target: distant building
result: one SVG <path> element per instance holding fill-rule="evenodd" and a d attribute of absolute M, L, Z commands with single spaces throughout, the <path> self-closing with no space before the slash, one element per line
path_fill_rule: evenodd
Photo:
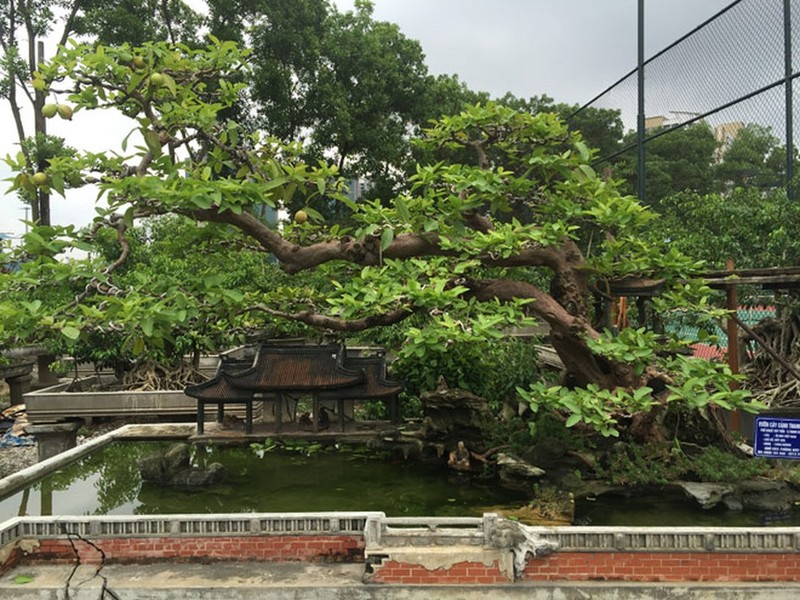
<path fill-rule="evenodd" d="M 361 200 L 369 189 L 371 188 L 371 183 L 368 181 L 360 180 L 356 178 L 351 178 L 347 185 L 347 197 L 354 202 Z"/>
<path fill-rule="evenodd" d="M 676 127 L 700 116 L 700 113 L 685 111 L 669 111 L 670 116 L 658 115 L 645 118 L 645 130 L 656 129 L 666 127 Z"/>
<path fill-rule="evenodd" d="M 646 131 L 663 127 L 667 124 L 668 118 L 662 115 L 645 117 L 645 124 L 644 126 Z"/>
<path fill-rule="evenodd" d="M 744 123 L 739 121 L 720 124 L 714 128 L 714 133 L 717 144 L 717 149 L 715 152 L 715 158 L 717 162 L 721 162 L 725 153 L 728 149 L 733 141 L 741 130 L 745 127 Z"/>

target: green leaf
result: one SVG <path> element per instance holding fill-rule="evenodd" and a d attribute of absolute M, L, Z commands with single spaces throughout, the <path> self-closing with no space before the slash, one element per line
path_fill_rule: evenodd
<path fill-rule="evenodd" d="M 574 145 L 578 151 L 582 160 L 586 161 L 590 161 L 590 153 L 588 148 L 586 144 L 581 141 L 577 141 Z"/>
<path fill-rule="evenodd" d="M 144 332 L 147 337 L 151 337 L 153 333 L 153 328 L 154 324 L 151 318 L 145 317 L 147 318 L 142 319 L 141 324 L 142 331 Z"/>
<path fill-rule="evenodd" d="M 568 428 L 572 427 L 581 421 L 581 417 L 582 418 L 580 414 L 571 414 L 566 421 L 565 426 Z"/>
<path fill-rule="evenodd" d="M 159 136 L 157 132 L 151 130 L 147 130 L 144 134 L 144 138 L 147 146 L 151 153 L 156 156 L 161 154 L 161 144 Z"/>
<path fill-rule="evenodd" d="M 304 210 L 310 218 L 314 221 L 324 221 L 324 216 L 320 212 L 310 207 L 305 207 Z"/>
<path fill-rule="evenodd" d="M 20 585 L 30 583 L 35 580 L 32 575 L 23 574 L 19 574 L 14 577 L 14 583 Z"/>
<path fill-rule="evenodd" d="M 177 88 L 175 80 L 167 73 L 162 73 L 163 79 L 163 84 L 170 92 L 172 96 L 176 96 L 177 92 Z"/>
<path fill-rule="evenodd" d="M 78 328 L 71 326 L 65 326 L 60 329 L 62 334 L 69 339 L 73 340 L 77 340 L 80 336 L 80 331 Z"/>
<path fill-rule="evenodd" d="M 398 215 L 404 222 L 408 222 L 411 220 L 409 210 L 406 202 L 402 198 L 398 197 L 395 201 L 395 207 L 397 211 Z"/>
<path fill-rule="evenodd" d="M 381 238 L 381 251 L 386 250 L 392 242 L 394 238 L 394 230 L 390 228 L 387 228 L 382 231 Z"/>

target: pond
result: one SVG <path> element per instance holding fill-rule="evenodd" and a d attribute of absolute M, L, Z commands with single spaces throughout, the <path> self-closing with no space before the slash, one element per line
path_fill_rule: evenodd
<path fill-rule="evenodd" d="M 450 471 L 445 466 L 430 465 L 383 457 L 348 446 L 306 454 L 310 448 L 298 446 L 291 450 L 265 452 L 261 456 L 247 447 L 196 446 L 193 450 L 194 464 L 220 462 L 232 473 L 224 483 L 201 490 L 185 491 L 141 481 L 137 460 L 158 451 L 165 451 L 171 444 L 167 442 L 118 442 L 99 450 L 8 497 L 0 499 L 0 522 L 17 515 L 115 515 L 268 512 L 383 511 L 389 516 L 477 516 L 498 506 L 517 507 L 529 502 L 529 495 L 503 488 L 493 479 Z M 684 498 L 681 493 L 661 493 L 627 497 L 606 495 L 593 499 L 583 499 L 576 502 L 575 525 L 657 526 L 800 526 L 800 510 L 779 514 L 748 511 L 704 510 Z"/>
<path fill-rule="evenodd" d="M 620 526 L 659 526 L 730 527 L 800 526 L 800 512 L 797 510 L 781 512 L 767 512 L 750 510 L 740 511 L 731 511 L 722 506 L 711 509 L 703 509 L 695 503 L 688 500 L 680 491 L 664 491 L 638 496 L 604 495 L 594 499 L 585 499 L 576 503 L 575 525 Z"/>
<path fill-rule="evenodd" d="M 193 461 L 199 463 L 221 462 L 232 474 L 224 483 L 205 489 L 188 491 L 142 482 L 137 465 L 138 458 L 169 447 L 170 443 L 148 442 L 121 442 L 106 447 L 56 472 L 31 486 L 0 501 L 0 522 L 17 515 L 113 515 L 206 513 L 350 511 L 382 511 L 391 516 L 480 516 L 486 507 L 501 504 L 524 504 L 528 499 L 525 494 L 500 488 L 495 481 L 449 471 L 445 466 L 428 465 L 378 457 L 345 447 L 335 451 L 320 451 L 306 457 L 298 447 L 294 452 L 279 451 L 267 452 L 260 457 L 247 447 L 195 447 Z"/>

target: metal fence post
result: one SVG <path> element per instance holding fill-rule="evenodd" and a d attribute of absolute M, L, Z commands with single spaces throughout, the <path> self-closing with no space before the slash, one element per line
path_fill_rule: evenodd
<path fill-rule="evenodd" d="M 645 186 L 646 169 L 645 166 L 645 116 L 644 51 L 644 0 L 638 0 L 637 28 L 638 32 L 638 83 L 637 81 L 638 93 L 637 138 L 638 161 L 637 164 L 637 193 L 639 198 L 643 203 L 646 199 Z"/>
<path fill-rule="evenodd" d="M 792 47 L 792 29 L 791 0 L 784 0 L 784 35 L 785 99 L 786 155 L 786 190 L 787 196 L 791 201 L 794 196 L 793 184 L 794 166 L 793 108 Z"/>

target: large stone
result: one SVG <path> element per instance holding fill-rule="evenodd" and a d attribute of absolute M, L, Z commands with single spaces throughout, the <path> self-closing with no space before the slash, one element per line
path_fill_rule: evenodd
<path fill-rule="evenodd" d="M 528 491 L 532 489 L 532 484 L 546 474 L 544 470 L 521 459 L 512 455 L 503 453 L 498 453 L 496 463 L 499 477 L 503 484 L 510 488 Z"/>
<path fill-rule="evenodd" d="M 710 509 L 722 502 L 723 498 L 731 494 L 734 490 L 734 486 L 731 484 L 698 482 L 677 482 L 677 485 L 683 489 L 686 494 L 697 502 L 703 509 Z"/>
<path fill-rule="evenodd" d="M 800 492 L 785 482 L 770 480 L 746 480 L 740 482 L 728 483 L 679 482 L 675 483 L 691 498 L 698 502 L 702 508 L 709 509 L 721 504 L 730 510 L 740 510 L 747 509 L 773 513 L 778 513 L 788 511 L 800 500 Z"/>
<path fill-rule="evenodd" d="M 187 444 L 175 444 L 164 454 L 156 453 L 140 459 L 138 464 L 141 476 L 143 480 L 170 487 L 185 489 L 191 489 L 207 487 L 221 482 L 227 477 L 228 471 L 224 466 L 218 463 L 213 463 L 205 468 L 193 467 L 190 462 L 190 454 Z"/>
<path fill-rule="evenodd" d="M 464 441 L 469 448 L 482 448 L 484 435 L 491 427 L 495 420 L 485 400 L 467 391 L 458 389 L 440 389 L 433 392 L 424 393 L 421 397 L 424 414 L 421 431 L 424 440 L 444 442 L 447 447 L 454 448 L 458 441 Z"/>

